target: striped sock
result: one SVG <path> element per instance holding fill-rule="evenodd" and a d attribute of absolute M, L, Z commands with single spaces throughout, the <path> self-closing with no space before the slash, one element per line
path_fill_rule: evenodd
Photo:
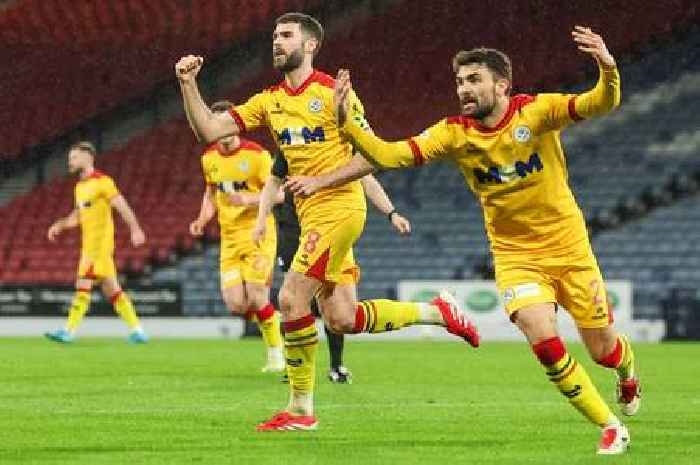
<path fill-rule="evenodd" d="M 533 345 L 533 350 L 545 369 L 550 380 L 578 411 L 584 415 L 591 422 L 602 427 L 618 421 L 600 395 L 584 369 L 566 350 L 562 341 L 559 337 L 554 337 Z"/>
<path fill-rule="evenodd" d="M 366 332 L 371 333 L 378 333 L 395 330 L 417 323 L 419 320 L 419 310 L 420 304 L 416 303 L 395 301 L 383 299 L 378 299 L 359 302 L 357 306 L 354 329 L 354 333 Z"/>
<path fill-rule="evenodd" d="M 290 390 L 290 400 L 288 408 L 292 413 L 307 415 L 313 415 L 313 395 L 315 380 L 315 370 L 316 354 L 319 343 L 318 335 L 315 325 L 315 319 L 313 315 L 309 314 L 302 318 L 284 323 L 284 329 L 285 351 Z"/>

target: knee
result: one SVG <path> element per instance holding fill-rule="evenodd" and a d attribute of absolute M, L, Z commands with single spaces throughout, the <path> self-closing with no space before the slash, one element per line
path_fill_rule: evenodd
<path fill-rule="evenodd" d="M 355 332 L 355 318 L 353 317 L 351 318 L 345 315 L 329 315 L 326 319 L 326 324 L 329 329 L 333 332 L 337 334 L 347 334 Z"/>
<path fill-rule="evenodd" d="M 285 287 L 282 287 L 279 292 L 278 298 L 279 308 L 281 312 L 286 314 L 290 312 L 294 301 L 294 297 L 291 291 Z"/>
<path fill-rule="evenodd" d="M 253 291 L 248 291 L 248 297 L 247 304 L 250 309 L 258 310 L 265 306 L 269 303 L 269 295 L 263 290 L 257 290 Z"/>
<path fill-rule="evenodd" d="M 243 315 L 247 311 L 245 299 L 235 296 L 228 295 L 224 295 L 224 302 L 229 311 L 234 314 Z"/>

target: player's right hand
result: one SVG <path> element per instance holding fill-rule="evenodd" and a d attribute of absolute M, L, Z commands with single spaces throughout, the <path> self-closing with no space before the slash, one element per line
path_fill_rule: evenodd
<path fill-rule="evenodd" d="M 195 220 L 190 224 L 189 229 L 191 235 L 195 237 L 201 237 L 204 233 L 204 224 L 198 220 Z"/>
<path fill-rule="evenodd" d="M 257 222 L 252 231 L 252 239 L 258 247 L 260 247 L 265 238 L 266 232 L 266 221 Z"/>
<path fill-rule="evenodd" d="M 58 236 L 62 231 L 61 227 L 57 224 L 53 223 L 48 230 L 47 235 L 48 239 L 52 242 L 54 242 Z"/>
<path fill-rule="evenodd" d="M 352 85 L 350 79 L 350 72 L 346 69 L 339 69 L 335 83 L 334 92 L 334 109 L 338 126 L 341 127 L 346 123 L 349 107 L 349 96 Z"/>
<path fill-rule="evenodd" d="M 187 55 L 179 60 L 175 66 L 176 75 L 181 82 L 188 82 L 194 80 L 199 72 L 203 64 L 203 57 L 191 55 Z"/>

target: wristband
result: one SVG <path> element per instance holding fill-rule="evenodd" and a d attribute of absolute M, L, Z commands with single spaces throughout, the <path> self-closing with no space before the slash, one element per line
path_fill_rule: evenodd
<path fill-rule="evenodd" d="M 397 210 L 395 209 L 392 210 L 392 211 L 387 214 L 389 221 L 392 221 L 392 217 L 394 214 L 398 214 Z"/>

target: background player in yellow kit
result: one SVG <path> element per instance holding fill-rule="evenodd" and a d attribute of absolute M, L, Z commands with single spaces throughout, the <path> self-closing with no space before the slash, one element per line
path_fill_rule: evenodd
<path fill-rule="evenodd" d="M 275 260 L 277 243 L 275 234 L 270 234 L 259 246 L 252 241 L 251 232 L 255 223 L 260 192 L 271 172 L 272 159 L 269 153 L 257 144 L 236 135 L 229 135 L 218 140 L 207 148 L 202 155 L 202 167 L 206 183 L 201 209 L 197 219 L 190 224 L 190 233 L 195 236 L 201 236 L 208 222 L 217 214 L 221 232 L 220 267 L 221 292 L 226 306 L 230 311 L 258 324 L 267 350 L 267 362 L 262 372 L 279 372 L 285 369 L 279 316 L 270 301 L 270 287 Z M 212 105 L 213 113 L 227 113 L 234 105 L 223 100 Z M 266 224 L 274 231 L 275 223 L 272 215 L 267 215 Z M 277 201 L 283 201 L 281 192 Z"/>
<path fill-rule="evenodd" d="M 617 454 L 625 451 L 629 442 L 629 433 L 607 406 L 584 370 L 568 353 L 556 330 L 556 304 L 561 304 L 573 317 L 589 353 L 601 365 L 615 370 L 618 376 L 618 400 L 623 414 L 634 415 L 639 407 L 639 383 L 634 371 L 634 358 L 630 342 L 613 329 L 603 280 L 591 248 L 583 216 L 568 185 L 566 164 L 558 132 L 574 122 L 609 112 L 620 103 L 620 80 L 615 61 L 600 36 L 589 29 L 577 26 L 571 35 L 580 50 L 591 55 L 600 67 L 600 79 L 593 90 L 579 95 L 548 94 L 509 96 L 512 83 L 510 59 L 500 51 L 482 48 L 458 53 L 453 62 L 462 115 L 445 118 L 420 135 L 401 142 L 388 143 L 364 130 L 365 123 L 353 116 L 351 87 L 348 71 L 341 70 L 337 81 L 336 100 L 339 124 L 366 157 L 382 169 L 415 166 L 437 159 L 452 159 L 460 168 L 468 185 L 480 199 L 496 268 L 496 280 L 511 319 L 522 331 L 554 384 L 585 417 L 603 429 L 598 449 L 599 454 Z M 303 196 L 359 177 L 375 169 L 364 158 L 358 157 L 348 165 L 318 178 L 295 178 L 286 183 L 293 192 Z"/>
<path fill-rule="evenodd" d="M 382 332 L 416 324 L 442 325 L 474 346 L 478 346 L 478 334 L 458 307 L 453 297 L 445 293 L 431 304 L 410 303 L 381 300 L 357 301 L 355 286 L 359 271 L 352 254 L 352 246 L 363 230 L 366 212 L 364 193 L 359 182 L 354 182 L 304 198 L 295 200 L 301 227 L 301 242 L 280 292 L 280 309 L 283 313 L 287 369 L 290 383 L 290 401 L 283 411 L 257 426 L 260 431 L 316 430 L 317 423 L 313 408 L 313 395 L 318 338 L 310 308 L 311 299 L 317 294 L 322 310 L 330 309 L 330 313 L 324 315 L 331 328 L 337 332 Z M 211 142 L 228 135 L 265 126 L 270 130 L 288 164 L 290 175 L 313 175 L 326 173 L 350 161 L 353 147 L 342 138 L 335 121 L 333 109 L 333 78 L 313 68 L 313 60 L 323 41 L 323 28 L 313 17 L 299 13 L 288 13 L 277 19 L 272 42 L 274 67 L 285 75 L 282 82 L 255 95 L 231 112 L 231 117 L 221 117 L 212 113 L 200 96 L 195 79 L 203 63 L 202 57 L 186 56 L 175 65 L 189 121 L 200 140 Z M 265 221 L 283 180 L 272 175 L 262 192 L 255 235 L 260 240 L 266 228 Z M 353 117 L 364 121 L 362 103 L 353 93 Z"/>
<path fill-rule="evenodd" d="M 71 146 L 68 155 L 68 167 L 70 173 L 79 174 L 80 178 L 75 187 L 75 207 L 69 215 L 54 222 L 48 230 L 48 237 L 52 242 L 66 229 L 81 226 L 81 253 L 76 284 L 76 293 L 70 308 L 66 326 L 62 329 L 46 333 L 46 337 L 57 342 L 69 343 L 73 341 L 75 331 L 89 308 L 93 283 L 100 283 L 104 296 L 110 300 L 116 312 L 126 323 L 130 331 L 128 341 L 132 343 L 146 343 L 147 338 L 141 327 L 132 303 L 118 282 L 116 269 L 113 258 L 114 250 L 114 224 L 112 216 L 112 207 L 118 212 L 130 229 L 132 244 L 137 247 L 145 244 L 145 235 L 129 205 L 117 189 L 113 179 L 94 168 L 95 147 L 90 142 L 80 142 Z"/>

